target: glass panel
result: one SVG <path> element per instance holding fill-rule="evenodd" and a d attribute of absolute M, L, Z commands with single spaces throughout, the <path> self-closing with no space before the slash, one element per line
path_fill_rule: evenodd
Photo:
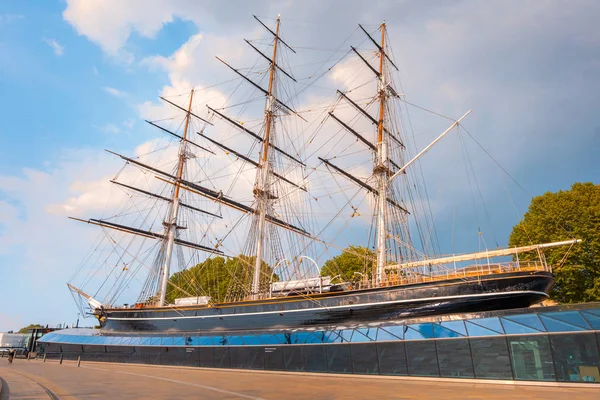
<path fill-rule="evenodd" d="M 207 336 L 200 336 L 199 338 L 198 336 L 198 341 L 201 346 L 208 346 L 213 345 L 213 342 L 211 337 Z"/>
<path fill-rule="evenodd" d="M 429 338 L 425 336 L 420 332 L 415 330 L 411 327 L 406 327 L 408 328 L 405 333 L 405 340 L 421 340 Z"/>
<path fill-rule="evenodd" d="M 259 335 L 258 338 L 262 344 L 279 344 L 283 343 L 280 339 L 285 335 Z"/>
<path fill-rule="evenodd" d="M 600 309 L 588 309 L 584 311 L 595 315 L 600 316 Z"/>
<path fill-rule="evenodd" d="M 243 343 L 245 345 L 257 345 L 261 344 L 260 340 L 259 340 L 258 336 L 254 335 L 248 335 L 242 337 Z"/>
<path fill-rule="evenodd" d="M 596 339 L 593 333 L 585 333 L 581 334 L 570 334 L 550 335 L 550 341 L 554 357 L 555 368 L 558 381 L 573 381 L 600 382 L 599 362 L 599 352 L 597 346 Z"/>
<path fill-rule="evenodd" d="M 351 342 L 356 343 L 369 342 L 372 340 L 360 331 L 367 331 L 365 330 L 355 330 L 352 336 L 351 341 Z"/>
<path fill-rule="evenodd" d="M 555 377 L 548 337 L 543 334 L 538 336 L 519 336 L 509 337 L 508 342 L 511 353 L 511 359 L 513 368 L 514 378 L 518 380 L 533 380 L 556 381 Z"/>
<path fill-rule="evenodd" d="M 512 380 L 513 376 L 505 338 L 493 338 L 482 338 L 470 339 L 471 350 L 474 367 L 475 377 L 480 378 Z"/>
<path fill-rule="evenodd" d="M 496 331 L 492 330 L 491 330 L 479 325 L 477 325 L 469 321 L 466 321 L 466 326 L 469 336 L 473 337 L 482 336 L 496 336 L 501 334 Z"/>
<path fill-rule="evenodd" d="M 435 341 L 414 341 L 414 342 L 405 342 L 406 348 L 408 371 L 409 375 L 418 376 L 439 376 L 439 371 Z"/>
<path fill-rule="evenodd" d="M 339 333 L 336 331 L 330 331 L 324 333 L 324 338 L 322 339 L 322 343 L 340 343 L 342 342 L 341 331 Z"/>
<path fill-rule="evenodd" d="M 441 377 L 448 377 L 473 378 L 474 374 L 469 342 L 467 339 L 459 339 L 455 340 L 442 340 L 436 341 L 436 345 L 440 372 Z"/>
<path fill-rule="evenodd" d="M 467 336 L 467 333 L 464 321 L 445 321 L 438 323 L 442 326 L 448 329 L 452 330 L 461 334 L 464 336 Z"/>
<path fill-rule="evenodd" d="M 404 342 L 390 342 L 386 343 L 380 343 L 376 344 L 380 374 L 385 375 L 407 375 L 406 355 L 405 353 Z"/>
<path fill-rule="evenodd" d="M 258 347 L 252 346 L 250 347 L 245 347 L 246 352 L 247 364 L 248 369 L 254 369 L 265 370 L 265 351 L 263 347 Z"/>
<path fill-rule="evenodd" d="M 546 327 L 549 332 L 565 332 L 584 331 L 585 329 L 581 327 L 565 322 L 558 320 L 542 314 L 540 317 L 542 321 Z"/>
<path fill-rule="evenodd" d="M 379 374 L 377 351 L 376 345 L 373 342 L 368 344 L 351 344 L 352 369 L 355 374 Z"/>
<path fill-rule="evenodd" d="M 503 329 L 498 317 L 491 317 L 487 318 L 482 318 L 474 319 L 466 321 L 467 323 L 467 328 L 470 328 L 469 323 L 477 325 L 488 329 L 500 334 L 504 333 Z"/>
<path fill-rule="evenodd" d="M 418 332 L 425 338 L 432 338 L 434 337 L 433 330 L 433 324 L 431 323 L 425 323 L 421 324 L 413 324 L 409 325 L 409 328 L 413 329 Z"/>
<path fill-rule="evenodd" d="M 593 329 L 600 330 L 600 316 L 596 316 L 596 315 L 586 312 L 581 312 L 582 315 Z"/>
<path fill-rule="evenodd" d="M 587 323 L 578 311 L 561 311 L 559 312 L 553 312 L 543 313 L 543 315 L 580 327 L 586 329 L 591 329 Z"/>
<path fill-rule="evenodd" d="M 166 346 L 173 345 L 173 337 L 169 337 L 165 336 L 167 337 L 162 337 L 161 341 L 161 345 Z"/>
<path fill-rule="evenodd" d="M 340 345 L 329 345 L 325 347 L 327 348 L 328 366 L 329 372 L 342 373 L 352 373 L 352 363 L 350 345 L 344 344 Z"/>
<path fill-rule="evenodd" d="M 327 372 L 328 368 L 327 363 L 327 357 L 325 347 L 321 345 L 313 345 L 311 346 L 306 346 L 304 350 L 306 371 L 317 372 Z"/>
<path fill-rule="evenodd" d="M 153 337 L 152 339 L 151 337 L 151 341 L 150 344 L 153 345 L 160 345 L 161 343 L 161 338 L 159 337 Z"/>
<path fill-rule="evenodd" d="M 131 340 L 131 338 L 129 337 L 125 337 L 120 340 L 119 344 L 123 345 L 127 345 L 130 344 Z"/>
<path fill-rule="evenodd" d="M 535 333 L 539 333 L 539 331 L 533 328 L 503 318 L 502 321 L 506 334 L 520 334 Z"/>
<path fill-rule="evenodd" d="M 387 332 L 392 335 L 399 339 L 403 339 L 404 337 L 404 333 L 408 330 L 408 326 L 406 325 L 390 325 L 392 326 L 387 326 L 384 328 L 379 328 L 380 332 L 382 330 L 388 331 Z M 382 340 L 380 339 L 379 338 L 379 333 L 378 335 L 378 339 L 376 340 Z M 396 339 L 391 339 L 394 340 L 398 340 Z"/>
<path fill-rule="evenodd" d="M 525 314 L 521 315 L 513 315 L 502 318 L 503 322 L 507 319 L 518 323 L 526 326 L 535 330 L 542 332 L 546 332 L 546 330 L 536 314 Z M 506 330 L 506 326 L 504 325 L 504 326 Z"/>
<path fill-rule="evenodd" d="M 282 347 L 264 347 L 264 368 L 267 370 L 285 370 L 284 357 L 284 352 Z"/>
<path fill-rule="evenodd" d="M 354 331 L 353 329 L 348 329 L 344 330 L 338 331 L 338 333 L 341 337 L 343 339 L 342 342 L 350 342 L 353 335 Z"/>
<path fill-rule="evenodd" d="M 377 336 L 376 340 L 379 341 L 396 341 L 401 339 L 391 333 L 382 328 L 378 328 L 377 331 Z"/>
<path fill-rule="evenodd" d="M 111 337 L 105 336 L 104 339 L 104 343 L 107 345 L 116 344 L 114 343 L 118 341 L 118 338 L 114 337 Z"/>
<path fill-rule="evenodd" d="M 215 367 L 218 368 L 230 368 L 229 348 L 227 347 L 215 347 L 214 350 L 214 355 Z"/>
<path fill-rule="evenodd" d="M 318 333 L 314 333 L 307 335 L 305 338 L 305 342 L 303 343 L 320 343 L 318 344 L 324 343 L 325 339 L 325 332 L 316 332 Z"/>
<path fill-rule="evenodd" d="M 199 352 L 200 356 L 200 366 L 203 367 L 209 367 L 211 368 L 215 366 L 214 353 L 214 348 L 212 347 L 201 347 L 197 349 L 195 349 Z"/>
<path fill-rule="evenodd" d="M 130 344 L 132 345 L 136 345 L 140 344 L 141 338 L 139 337 L 131 337 Z"/>
<path fill-rule="evenodd" d="M 284 356 L 284 362 L 285 370 L 290 371 L 305 371 L 304 352 L 304 347 L 298 346 L 286 346 L 283 348 Z"/>
<path fill-rule="evenodd" d="M 439 325 L 437 324 L 433 324 L 433 328 L 434 334 L 436 338 L 447 338 L 458 337 L 462 337 L 465 336 L 455 331 Z"/>
<path fill-rule="evenodd" d="M 377 334 L 377 328 L 362 328 L 356 330 L 367 337 L 372 341 L 375 341 Z"/>
<path fill-rule="evenodd" d="M 71 342 L 76 343 L 84 344 L 89 342 L 90 338 L 91 337 L 81 336 L 74 336 L 71 338 Z"/>
<path fill-rule="evenodd" d="M 230 336 L 228 337 L 227 338 L 227 345 L 242 345 L 244 344 L 241 336 Z"/>
<path fill-rule="evenodd" d="M 302 332 L 295 332 L 290 335 L 290 343 L 292 344 L 296 344 L 311 343 L 307 341 L 310 340 L 310 336 L 314 334 L 310 333 Z"/>
<path fill-rule="evenodd" d="M 220 345 L 224 346 L 228 344 L 228 337 L 224 336 L 214 336 L 210 338 L 215 345 Z"/>
<path fill-rule="evenodd" d="M 173 345 L 178 346 L 184 346 L 186 343 L 186 338 L 182 337 L 177 337 L 173 338 Z M 190 339 L 191 341 L 191 338 Z"/>
<path fill-rule="evenodd" d="M 150 345 L 152 341 L 153 338 L 149 337 L 141 337 L 140 340 L 140 345 Z"/>
<path fill-rule="evenodd" d="M 230 368 L 247 368 L 247 360 L 246 362 L 248 348 L 242 347 L 232 347 L 229 352 L 230 354 Z"/>

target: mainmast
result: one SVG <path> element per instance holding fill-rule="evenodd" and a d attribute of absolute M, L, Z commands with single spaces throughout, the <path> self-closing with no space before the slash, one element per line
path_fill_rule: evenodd
<path fill-rule="evenodd" d="M 268 91 L 265 109 L 265 131 L 263 141 L 263 147 L 261 156 L 257 170 L 257 176 L 253 192 L 256 200 L 256 211 L 258 214 L 258 230 L 256 240 L 256 247 L 255 262 L 252 285 L 252 299 L 258 299 L 260 288 L 260 275 L 263 256 L 263 249 L 265 233 L 265 221 L 268 208 L 273 197 L 269 192 L 268 183 L 269 172 L 271 167 L 269 156 L 269 148 L 271 131 L 274 126 L 274 102 L 273 90 L 275 77 L 276 65 L 277 49 L 279 38 L 280 16 L 278 15 L 275 31 L 273 51 L 270 68 Z"/>
<path fill-rule="evenodd" d="M 387 192 L 388 176 L 389 170 L 387 165 L 388 151 L 387 141 L 383 134 L 384 128 L 384 118 L 387 96 L 384 69 L 385 45 L 385 30 L 386 26 L 384 21 L 381 26 L 381 40 L 379 60 L 378 89 L 379 103 L 379 117 L 377 127 L 377 135 L 376 158 L 373 172 L 377 179 L 379 196 L 377 198 L 377 248 L 376 255 L 377 259 L 375 279 L 377 286 L 380 286 L 385 279 L 385 268 L 387 257 L 386 240 L 387 200 Z"/>
<path fill-rule="evenodd" d="M 179 152 L 179 161 L 173 193 L 168 220 L 163 223 L 165 227 L 165 241 L 166 247 L 164 264 L 162 270 L 161 282 L 158 305 L 164 307 L 170 272 L 170 268 L 172 253 L 176 235 L 176 230 L 178 229 L 177 220 L 180 202 L 179 196 L 184 167 L 186 160 L 186 150 L 187 136 L 191 114 L 191 110 L 194 92 L 192 88 L 190 95 L 190 100 L 187 112 L 184 130 L 183 134 L 183 138 L 180 143 Z"/>

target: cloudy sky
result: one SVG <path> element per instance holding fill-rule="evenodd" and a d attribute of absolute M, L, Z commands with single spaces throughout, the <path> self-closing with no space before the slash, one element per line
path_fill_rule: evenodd
<path fill-rule="evenodd" d="M 104 147 L 133 155 L 136 147 L 156 138 L 157 133 L 143 123 L 144 118 L 158 119 L 162 110 L 156 96 L 178 93 L 230 77 L 213 57 L 217 54 L 241 65 L 249 50 L 242 39 L 264 35 L 252 15 L 262 16 L 270 25 L 280 13 L 287 40 L 309 59 L 318 60 L 317 49 L 335 49 L 355 31 L 358 22 L 375 28 L 385 18 L 407 100 L 456 118 L 469 109 L 475 110 L 464 125 L 523 188 L 516 185 L 480 154 L 473 157 L 488 166 L 481 168 L 480 185 L 494 229 L 495 241 L 504 246 L 511 228 L 525 212 L 531 196 L 568 188 L 574 181 L 600 182 L 600 76 L 600 2 L 590 1 L 379 1 L 230 1 L 158 0 L 98 1 L 76 0 L 36 2 L 10 0 L 0 3 L 0 271 L 0 331 L 19 328 L 29 323 L 73 324 L 78 313 L 65 285 L 87 251 L 93 237 L 88 228 L 66 220 L 66 215 L 92 216 L 106 206 L 106 182 L 119 169 L 120 163 L 103 152 Z M 463 195 L 468 188 L 435 181 L 430 191 L 443 251 L 452 252 L 449 243 L 457 213 L 447 204 L 471 200 Z M 432 153 L 433 167 L 424 170 L 433 176 L 454 167 L 451 151 Z M 455 235 L 464 241 L 463 251 L 477 250 L 477 233 L 466 228 Z"/>

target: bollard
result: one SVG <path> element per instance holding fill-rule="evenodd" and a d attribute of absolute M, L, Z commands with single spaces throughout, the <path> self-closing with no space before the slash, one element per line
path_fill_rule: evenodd
<path fill-rule="evenodd" d="M 27 358 L 28 362 L 30 359 L 30 354 L 28 351 Z"/>
<path fill-rule="evenodd" d="M 43 361 L 45 364 L 46 360 L 46 354 L 44 354 Z"/>
<path fill-rule="evenodd" d="M 61 354 L 59 362 L 59 364 L 62 364 L 63 360 L 63 354 Z"/>
<path fill-rule="evenodd" d="M 78 356 L 77 365 L 77 367 L 80 367 L 81 360 L 81 356 Z"/>

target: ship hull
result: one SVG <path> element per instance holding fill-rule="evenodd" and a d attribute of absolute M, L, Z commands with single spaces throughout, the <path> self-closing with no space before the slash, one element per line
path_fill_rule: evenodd
<path fill-rule="evenodd" d="M 261 301 L 223 304 L 207 307 L 194 306 L 173 308 L 135 309 L 111 309 L 104 312 L 103 328 L 123 332 L 133 332 L 180 331 L 185 332 L 278 329 L 325 325 L 395 320 L 442 314 L 474 312 L 526 307 L 546 299 L 554 279 L 550 273 L 537 271 L 508 273 L 477 277 L 364 290 L 358 290 L 328 294 L 289 298 L 269 299 Z"/>

